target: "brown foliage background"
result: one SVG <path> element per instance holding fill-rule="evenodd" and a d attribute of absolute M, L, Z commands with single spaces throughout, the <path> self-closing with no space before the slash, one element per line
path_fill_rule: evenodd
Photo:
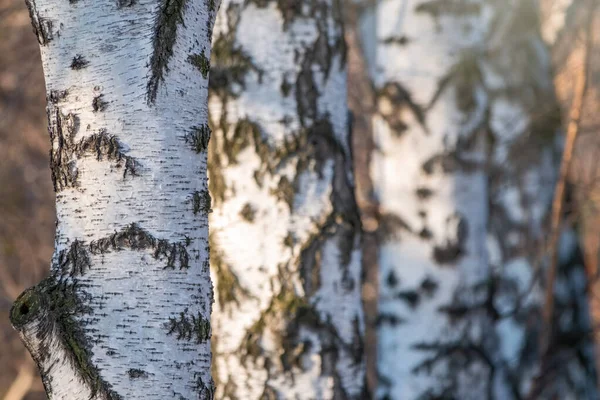
<path fill-rule="evenodd" d="M 37 283 L 47 274 L 52 253 L 55 217 L 54 200 L 49 167 L 49 140 L 46 132 L 45 93 L 38 45 L 32 30 L 23 0 L 0 0 L 0 399 L 11 400 L 24 398 L 30 400 L 46 398 L 34 364 L 9 324 L 8 315 L 12 302 L 24 289 Z M 589 85 L 584 106 L 582 124 L 571 175 L 577 189 L 578 206 L 571 223 L 578 223 L 585 248 L 587 268 L 590 276 L 597 277 L 600 244 L 600 66 L 600 13 L 596 12 L 593 34 L 592 56 L 589 65 Z M 376 314 L 376 241 L 371 233 L 376 229 L 377 208 L 371 198 L 368 171 L 369 156 L 372 146 L 369 134 L 369 116 L 372 111 L 372 93 L 358 49 L 358 40 L 350 24 L 348 31 L 350 79 L 349 101 L 354 114 L 354 151 L 359 203 L 362 208 L 365 231 L 365 263 L 367 267 L 367 282 L 364 291 L 369 329 L 367 340 L 370 386 L 375 385 L 374 360 L 375 346 L 373 324 Z M 554 52 L 557 93 L 564 112 L 569 109 L 575 74 L 583 67 L 584 51 L 584 31 L 582 22 L 586 16 L 585 7 L 570 22 L 569 32 L 557 45 Z M 600 283 L 593 280 L 590 291 L 596 326 L 600 326 Z M 542 7 L 546 7 L 555 0 L 541 0 Z M 348 9 L 348 17 L 352 23 L 354 15 Z M 8 396 L 10 386 L 14 391 Z"/>

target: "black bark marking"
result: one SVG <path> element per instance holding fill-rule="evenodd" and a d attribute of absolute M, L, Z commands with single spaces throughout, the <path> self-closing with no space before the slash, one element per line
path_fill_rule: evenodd
<path fill-rule="evenodd" d="M 424 227 L 419 233 L 419 237 L 420 237 L 423 239 L 428 240 L 432 238 L 433 237 L 433 233 L 431 231 L 428 227 Z"/>
<path fill-rule="evenodd" d="M 134 158 L 124 155 L 122 146 L 116 136 L 108 134 L 106 131 L 102 131 L 97 134 L 94 134 L 81 140 L 75 150 L 76 155 L 80 155 L 86 153 L 95 153 L 97 161 L 101 161 L 105 158 L 107 160 L 116 162 L 116 168 L 123 168 L 123 178 L 126 178 L 129 173 L 132 176 L 137 176 L 139 164 Z"/>
<path fill-rule="evenodd" d="M 79 123 L 77 117 L 73 114 L 63 116 L 58 108 L 48 106 L 48 126 L 52 147 L 50 153 L 50 163 L 53 185 L 56 193 L 68 187 L 75 187 L 77 183 L 78 171 L 73 159 L 74 147 L 74 137 L 77 132 Z"/>
<path fill-rule="evenodd" d="M 193 54 L 188 57 L 188 61 L 201 72 L 203 78 L 207 79 L 210 69 L 210 61 L 203 52 L 198 54 Z"/>
<path fill-rule="evenodd" d="M 387 45 L 392 45 L 392 44 L 396 45 L 403 46 L 407 45 L 411 40 L 407 36 L 403 35 L 399 36 L 390 36 L 383 40 L 383 43 Z"/>
<path fill-rule="evenodd" d="M 68 275 L 72 277 L 77 276 L 82 276 L 91 266 L 91 261 L 87 250 L 82 242 L 78 240 L 75 240 L 68 249 L 64 249 L 59 253 L 57 261 L 62 275 L 64 276 Z"/>
<path fill-rule="evenodd" d="M 197 315 L 188 313 L 187 307 L 184 311 L 179 313 L 179 318 L 170 317 L 166 327 L 168 330 L 167 335 L 176 334 L 178 340 L 185 340 L 190 341 L 194 340 L 198 344 L 207 341 L 211 336 L 211 330 L 210 321 L 206 319 L 199 313 Z"/>
<path fill-rule="evenodd" d="M 395 273 L 392 269 L 388 274 L 386 280 L 386 282 L 389 288 L 393 288 L 397 286 L 399 282 L 398 278 L 397 278 Z"/>
<path fill-rule="evenodd" d="M 407 291 L 402 291 L 397 294 L 396 297 L 397 298 L 404 301 L 413 309 L 414 309 L 419 305 L 420 299 L 420 295 L 417 291 L 413 290 L 405 290 Z"/>
<path fill-rule="evenodd" d="M 254 222 L 256 214 L 256 210 L 255 209 L 250 203 L 246 203 L 240 212 L 240 216 L 245 220 L 250 223 Z"/>
<path fill-rule="evenodd" d="M 189 255 L 186 248 L 186 241 L 172 243 L 165 239 L 158 239 L 134 223 L 105 238 L 91 242 L 89 249 L 92 254 L 103 254 L 128 248 L 132 250 L 142 250 L 149 249 L 153 250 L 153 257 L 157 260 L 166 260 L 165 268 L 175 269 L 177 265 L 180 270 L 189 268 Z"/>
<path fill-rule="evenodd" d="M 253 62 L 250 56 L 243 51 L 235 42 L 236 28 L 231 25 L 239 19 L 239 15 L 232 15 L 234 21 L 229 21 L 229 29 L 227 34 L 220 34 L 214 41 L 211 51 L 211 67 L 209 84 L 212 94 L 215 94 L 225 101 L 230 97 L 236 97 L 235 86 L 245 88 L 245 76 L 252 71 L 256 73 L 261 77 L 262 72 Z M 232 4 L 229 9 L 233 9 Z"/>
<path fill-rule="evenodd" d="M 105 95 L 101 94 L 99 95 L 94 97 L 92 104 L 93 111 L 96 112 L 102 112 L 106 110 L 108 106 L 108 102 L 104 101 L 104 96 Z"/>
<path fill-rule="evenodd" d="M 47 102 L 54 104 L 58 104 L 60 102 L 65 100 L 68 95 L 68 90 L 50 90 L 50 91 L 47 97 Z"/>
<path fill-rule="evenodd" d="M 422 171 L 428 175 L 433 175 L 437 171 L 444 173 L 452 174 L 458 170 L 468 173 L 476 171 L 484 166 L 481 162 L 469 159 L 461 155 L 461 149 L 457 149 L 441 154 L 434 155 L 422 164 Z"/>
<path fill-rule="evenodd" d="M 424 131 L 428 133 L 426 122 L 425 112 L 422 107 L 413 101 L 411 94 L 398 83 L 387 82 L 384 87 L 378 90 L 376 94 L 378 103 L 386 102 L 389 103 L 382 107 L 378 107 L 380 114 L 388 124 L 397 137 L 401 136 L 409 127 L 407 123 L 403 121 L 404 109 L 412 113 L 417 120 Z"/>
<path fill-rule="evenodd" d="M 211 203 L 211 197 L 207 189 L 202 191 L 195 191 L 192 196 L 193 213 L 195 215 L 201 212 L 206 215 L 212 212 Z"/>
<path fill-rule="evenodd" d="M 148 373 L 143 370 L 139 369 L 132 368 L 127 371 L 128 375 L 130 378 L 131 379 L 145 379 L 149 377 Z"/>
<path fill-rule="evenodd" d="M 284 76 L 284 77 L 280 86 L 280 88 L 281 92 L 284 97 L 288 97 L 290 95 L 292 88 L 293 90 L 293 85 L 289 82 L 287 76 Z"/>
<path fill-rule="evenodd" d="M 216 390 L 216 386 L 211 376 L 208 384 L 204 382 L 202 378 L 199 375 L 194 385 L 193 389 L 198 395 L 198 400 L 213 400 Z M 211 2 L 214 0 L 208 0 Z"/>
<path fill-rule="evenodd" d="M 431 297 L 434 295 L 437 290 L 439 285 L 438 284 L 432 277 L 428 276 L 421 282 L 420 286 L 421 290 L 426 296 Z"/>
<path fill-rule="evenodd" d="M 196 153 L 200 153 L 206 151 L 208 147 L 211 136 L 211 130 L 207 124 L 197 127 L 192 127 L 191 129 L 184 137 L 185 142 L 189 144 Z"/>
<path fill-rule="evenodd" d="M 72 60 L 70 67 L 74 70 L 80 70 L 87 67 L 89 63 L 84 57 L 85 56 L 77 54 Z"/>
<path fill-rule="evenodd" d="M 155 31 L 153 41 L 153 53 L 150 62 L 150 70 L 151 74 L 147 86 L 148 104 L 150 105 L 155 102 L 160 82 L 164 80 L 164 75 L 168 70 L 168 64 L 169 60 L 173 54 L 173 48 L 176 41 L 178 25 L 183 24 L 183 14 L 188 0 L 161 0 L 161 4 L 156 19 Z"/>
<path fill-rule="evenodd" d="M 53 40 L 53 23 L 51 20 L 41 17 L 37 10 L 37 6 L 34 0 L 25 0 L 25 3 L 28 9 L 34 33 L 38 39 L 39 44 L 43 46 L 47 45 L 51 41 Z"/>
<path fill-rule="evenodd" d="M 458 214 L 455 214 L 447 218 L 446 223 L 446 232 L 447 236 L 444 244 L 434 247 L 433 253 L 433 257 L 436 262 L 441 265 L 454 263 L 457 259 L 463 255 L 465 251 L 464 247 L 468 234 L 468 229 L 467 220 Z"/>
<path fill-rule="evenodd" d="M 276 196 L 278 200 L 282 201 L 287 204 L 290 210 L 293 210 L 295 194 L 296 194 L 296 189 L 294 185 L 286 176 L 282 176 L 279 180 L 277 188 L 271 189 L 270 193 L 275 196 Z"/>
<path fill-rule="evenodd" d="M 117 7 L 120 8 L 131 7 L 137 4 L 137 0 L 117 0 Z"/>
<path fill-rule="evenodd" d="M 78 186 L 78 177 L 79 173 L 76 164 L 76 160 L 88 154 L 95 154 L 97 161 L 105 160 L 114 162 L 116 168 L 123 168 L 123 179 L 129 175 L 136 176 L 139 165 L 135 159 L 125 155 L 119 141 L 114 135 L 110 135 L 104 131 L 92 135 L 75 142 L 74 138 L 79 128 L 79 118 L 73 114 L 63 116 L 58 107 L 48 107 L 49 131 L 52 145 L 52 149 L 50 153 L 52 177 L 55 192 L 58 192 L 66 188 Z"/>
<path fill-rule="evenodd" d="M 433 190 L 428 188 L 422 187 L 421 187 L 417 189 L 415 193 L 420 200 L 424 200 L 429 199 L 432 195 L 433 197 L 434 192 Z"/>

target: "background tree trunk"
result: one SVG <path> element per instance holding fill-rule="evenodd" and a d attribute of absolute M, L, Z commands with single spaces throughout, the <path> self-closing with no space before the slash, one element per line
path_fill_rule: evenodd
<path fill-rule="evenodd" d="M 555 87 L 560 107 L 567 123 L 576 98 L 574 82 L 585 76 L 586 81 L 580 109 L 580 118 L 578 122 L 578 134 L 575 149 L 575 158 L 570 170 L 569 181 L 576 185 L 570 192 L 574 209 L 568 210 L 569 214 L 564 224 L 576 223 L 584 245 L 586 270 L 588 279 L 588 301 L 592 318 L 592 324 L 595 346 L 596 372 L 600 369 L 600 286 L 598 264 L 599 250 L 598 241 L 599 233 L 599 218 L 597 201 L 599 190 L 598 181 L 600 161 L 597 156 L 599 147 L 600 116 L 597 111 L 600 104 L 600 86 L 595 78 L 600 72 L 600 8 L 597 1 L 590 0 L 576 1 L 569 0 L 559 1 L 542 0 L 541 7 L 543 37 L 551 48 L 553 65 L 555 72 Z"/>
<path fill-rule="evenodd" d="M 345 50 L 340 5 L 337 0 L 295 2 L 224 0 L 213 36 L 213 68 L 211 74 L 210 111 L 213 130 L 209 167 L 214 212 L 210 217 L 211 233 L 212 270 L 217 293 L 213 316 L 215 367 L 213 375 L 217 381 L 217 397 L 221 399 L 365 399 L 365 365 L 363 353 L 364 319 L 361 302 L 360 220 L 355 202 L 347 116 Z"/>
<path fill-rule="evenodd" d="M 52 177 L 56 193 L 57 215 L 56 245 L 49 278 L 20 295 L 11 312 L 11 320 L 39 367 L 47 393 L 52 399 L 118 399 L 213 398 L 214 388 L 210 374 L 210 312 L 213 294 L 209 277 L 207 215 L 210 205 L 206 177 L 208 58 L 217 1 L 120 0 L 101 2 L 26 0 L 34 30 L 40 43 L 47 89 Z"/>
<path fill-rule="evenodd" d="M 379 374 L 378 398 L 405 399 L 444 397 L 467 399 L 521 399 L 536 393 L 537 398 L 593 398 L 586 343 L 559 344 L 569 333 L 579 338 L 587 317 L 582 303 L 581 286 L 564 297 L 562 325 L 553 337 L 552 351 L 568 350 L 558 358 L 542 358 L 538 348 L 543 297 L 540 286 L 541 270 L 544 265 L 544 235 L 560 158 L 560 122 L 554 100 L 549 58 L 539 36 L 536 4 L 528 1 L 501 2 L 475 1 L 381 1 L 362 17 L 363 42 L 377 94 L 377 115 L 373 121 L 377 148 L 371 165 L 375 192 L 382 211 L 378 229 L 380 237 Z M 581 277 L 581 266 L 570 251 L 561 255 L 561 262 L 572 267 L 562 269 L 566 288 L 573 289 Z M 549 381 L 545 368 L 550 364 L 554 369 Z"/>

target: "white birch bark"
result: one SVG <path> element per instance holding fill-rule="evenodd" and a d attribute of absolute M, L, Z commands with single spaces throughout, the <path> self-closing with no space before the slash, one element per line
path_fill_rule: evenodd
<path fill-rule="evenodd" d="M 360 223 L 354 198 L 347 116 L 345 52 L 339 3 L 333 0 L 298 2 L 225 0 L 221 6 L 213 38 L 213 60 L 209 106 L 213 131 L 209 168 L 214 212 L 210 216 L 212 271 L 217 293 L 213 321 L 215 359 L 213 376 L 217 382 L 217 399 L 363 399 L 365 387 L 363 345 L 364 322 L 360 295 L 361 283 Z"/>
<path fill-rule="evenodd" d="M 556 111 L 548 56 L 539 36 L 535 4 L 528 1 L 380 1 L 363 19 L 362 31 L 378 100 L 378 113 L 374 121 L 374 135 L 378 147 L 373 157 L 372 174 L 375 191 L 381 207 L 380 231 L 379 380 L 378 399 L 458 398 L 463 399 L 523 399 L 535 393 L 535 398 L 594 398 L 589 385 L 587 363 L 572 357 L 555 359 L 563 372 L 540 384 L 542 357 L 538 352 L 540 308 L 543 298 L 535 272 L 543 266 L 540 256 L 560 154 Z M 586 351 L 570 342 L 565 347 L 568 352 Z"/>
<path fill-rule="evenodd" d="M 209 274 L 207 217 L 210 207 L 206 175 L 208 63 L 212 26 L 218 4 L 211 0 L 144 0 L 84 1 L 26 0 L 40 45 L 47 89 L 52 176 L 56 192 L 57 214 L 56 242 L 50 277 L 18 298 L 11 312 L 12 321 L 39 367 L 48 396 L 52 399 L 213 399 L 214 388 L 210 373 L 210 313 L 213 295 Z"/>

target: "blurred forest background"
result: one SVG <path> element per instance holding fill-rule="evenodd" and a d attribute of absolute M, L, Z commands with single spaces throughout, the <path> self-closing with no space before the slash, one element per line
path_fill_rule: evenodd
<path fill-rule="evenodd" d="M 46 398 L 34 364 L 9 323 L 8 314 L 13 300 L 26 288 L 38 282 L 47 274 L 52 251 L 55 219 L 54 200 L 49 167 L 49 141 L 46 130 L 45 91 L 38 44 L 32 30 L 24 0 L 0 0 L 0 399 L 10 400 Z M 575 83 L 581 74 L 587 74 L 587 86 L 583 100 L 581 121 L 568 179 L 573 188 L 573 201 L 568 202 L 569 223 L 577 226 L 584 249 L 589 282 L 589 297 L 595 325 L 600 327 L 600 283 L 597 278 L 600 247 L 600 11 L 598 6 L 590 19 L 590 7 L 598 0 L 540 0 L 543 34 L 545 26 L 550 26 L 555 9 L 567 3 L 580 4 L 569 20 L 561 39 L 555 42 L 552 49 L 555 71 L 555 83 L 565 128 L 575 93 Z M 359 200 L 366 232 L 364 243 L 367 280 L 364 291 L 370 328 L 367 339 L 370 363 L 370 382 L 374 381 L 373 370 L 374 339 L 373 328 L 376 295 L 376 239 L 374 233 L 377 222 L 377 206 L 370 199 L 370 185 L 367 165 L 373 147 L 370 135 L 370 116 L 373 111 L 373 95 L 366 73 L 354 24 L 349 23 L 347 32 L 350 75 L 349 99 L 354 115 L 354 151 Z M 349 4 L 346 8 L 349 22 L 356 19 L 355 11 Z"/>

